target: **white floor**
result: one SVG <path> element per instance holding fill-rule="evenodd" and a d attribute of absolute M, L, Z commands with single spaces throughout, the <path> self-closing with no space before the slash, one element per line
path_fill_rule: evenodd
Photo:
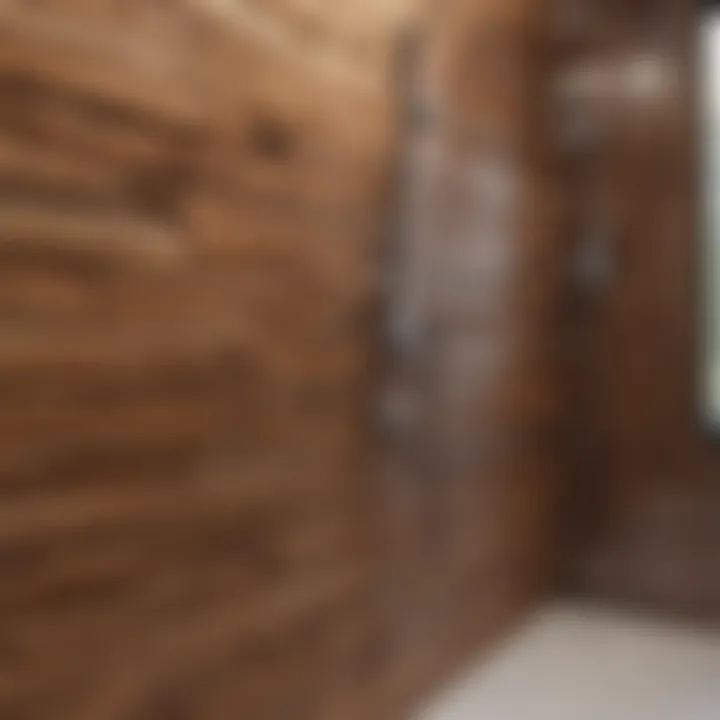
<path fill-rule="evenodd" d="M 543 610 L 502 647 L 419 716 L 416 720 L 720 720 L 720 634 L 702 633 L 686 627 L 641 620 L 601 611 L 559 607 Z"/>

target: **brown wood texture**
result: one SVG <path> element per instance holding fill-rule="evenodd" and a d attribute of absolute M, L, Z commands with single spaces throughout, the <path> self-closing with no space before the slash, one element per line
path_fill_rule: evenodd
<path fill-rule="evenodd" d="M 547 590 L 553 576 L 557 519 L 559 397 L 557 345 L 561 304 L 559 276 L 563 214 L 557 170 L 544 121 L 544 101 L 553 43 L 547 15 L 539 3 L 449 3 L 438 7 L 413 63 L 399 235 L 392 257 L 388 320 L 387 372 L 383 396 L 385 520 L 390 581 L 384 597 L 389 613 L 386 641 L 391 695 L 413 705 L 507 629 Z"/>
<path fill-rule="evenodd" d="M 601 2 L 599 44 L 604 57 L 620 63 L 620 69 L 637 58 L 656 58 L 665 78 L 656 91 L 609 98 L 595 189 L 606 217 L 604 238 L 610 273 L 601 291 L 575 320 L 584 327 L 575 347 L 582 356 L 582 400 L 572 409 L 582 426 L 582 450 L 576 465 L 581 507 L 580 552 L 575 554 L 574 581 L 584 592 L 649 608 L 720 619 L 720 448 L 703 426 L 700 407 L 701 367 L 700 229 L 695 160 L 698 155 L 693 72 L 695 5 L 685 0 L 655 1 L 636 4 Z"/>
<path fill-rule="evenodd" d="M 202 720 L 350 720 L 360 698 L 356 676 L 366 661 L 370 552 L 367 491 L 364 470 L 371 343 L 368 316 L 374 305 L 378 223 L 392 130 L 387 62 L 401 3 L 195 3 L 57 2 L 3 3 L 0 16 L 0 713 L 3 720 Z M 371 705 L 361 718 L 376 717 Z"/>
<path fill-rule="evenodd" d="M 558 469 L 556 336 L 559 312 L 561 191 L 543 120 L 548 47 L 542 2 L 450 3 L 434 10 L 418 62 L 418 81 L 429 124 L 410 132 L 403 229 L 387 308 L 391 330 L 386 378 L 378 383 L 377 330 L 381 226 L 394 144 L 393 47 L 412 3 L 362 0 L 182 1 L 40 0 L 4 3 L 0 15 L 0 718 L 10 720 L 376 720 L 399 717 L 469 655 L 483 648 L 544 592 L 552 575 Z M 373 398 L 382 394 L 381 440 L 369 435 Z"/>

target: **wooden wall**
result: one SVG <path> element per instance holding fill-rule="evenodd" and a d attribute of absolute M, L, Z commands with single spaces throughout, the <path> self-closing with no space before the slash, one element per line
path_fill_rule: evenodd
<path fill-rule="evenodd" d="M 542 89 L 547 48 L 542 3 L 452 3 L 436 10 L 414 73 L 429 123 L 408 128 L 401 233 L 379 248 L 396 152 L 393 51 L 409 10 L 398 0 L 332 2 L 197 0 L 151 3 L 41 0 L 3 4 L 0 18 L 0 718 L 11 720 L 226 720 L 364 720 L 400 717 L 443 676 L 511 623 L 544 591 L 552 569 L 557 447 L 556 345 L 559 194 L 543 123 Z M 378 357 L 379 313 L 390 317 L 388 354 Z M 380 401 L 381 432 L 369 434 L 375 399 Z M 393 288 L 380 308 L 382 278 Z M 391 253 L 390 274 L 379 270 Z"/>
<path fill-rule="evenodd" d="M 695 5 L 685 0 L 657 1 L 630 6 L 626 3 L 600 2 L 597 45 L 603 57 L 619 63 L 620 73 L 638 58 L 655 58 L 658 82 L 608 97 L 593 190 L 604 221 L 602 241 L 609 271 L 602 288 L 576 318 L 583 342 L 573 346 L 583 354 L 581 381 L 584 389 L 574 410 L 581 427 L 581 449 L 575 469 L 582 511 L 579 517 L 580 552 L 575 555 L 575 583 L 586 593 L 638 606 L 720 618 L 720 448 L 703 426 L 701 416 L 701 241 L 694 161 L 698 155 L 693 73 Z"/>
<path fill-rule="evenodd" d="M 7 720 L 274 719 L 351 720 L 365 636 L 370 552 L 363 468 L 370 351 L 370 315 L 375 303 L 374 259 L 391 136 L 391 96 L 387 79 L 389 48 L 402 9 L 394 3 L 91 2 L 4 3 L 0 15 L 0 648 L 0 717 Z M 359 717 L 376 717 L 369 707 Z"/>
<path fill-rule="evenodd" d="M 560 301 L 562 203 L 553 149 L 547 142 L 546 88 L 553 45 L 550 23 L 539 3 L 450 3 L 438 9 L 409 66 L 403 193 L 398 238 L 391 254 L 386 373 L 383 396 L 384 489 L 390 564 L 388 653 L 394 697 L 418 699 L 507 629 L 547 590 L 553 571 L 559 482 L 557 348 Z"/>

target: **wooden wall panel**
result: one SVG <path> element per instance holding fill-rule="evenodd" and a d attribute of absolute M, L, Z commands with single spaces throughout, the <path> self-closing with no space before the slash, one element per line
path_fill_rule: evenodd
<path fill-rule="evenodd" d="M 619 63 L 620 69 L 639 59 L 655 61 L 655 82 L 646 93 L 626 89 L 625 96 L 610 97 L 595 189 L 605 216 L 604 247 L 610 274 L 581 321 L 585 323 L 584 401 L 574 411 L 587 419 L 583 423 L 583 449 L 576 470 L 582 498 L 580 551 L 575 557 L 575 584 L 591 594 L 653 608 L 716 618 L 720 615 L 720 534 L 720 450 L 703 426 L 700 412 L 701 358 L 700 227 L 694 163 L 697 156 L 692 69 L 695 5 L 684 0 L 642 3 L 633 9 L 622 3 L 600 3 L 599 46 L 604 57 Z"/>
<path fill-rule="evenodd" d="M 552 579 L 559 467 L 557 463 L 558 397 L 556 345 L 560 303 L 559 267 L 562 211 L 557 174 L 545 124 L 545 92 L 554 43 L 548 17 L 539 3 L 448 3 L 438 8 L 414 62 L 405 155 L 406 190 L 401 202 L 400 236 L 392 261 L 386 376 L 383 402 L 384 482 L 390 577 L 384 601 L 390 613 L 387 647 L 391 696 L 414 704 L 472 655 L 482 651 L 544 593 Z"/>
<path fill-rule="evenodd" d="M 195 3 L 48 2 L 4 3 L 0 15 L 0 637 L 0 716 L 9 720 L 139 720 L 143 718 L 348 720 L 366 698 L 352 674 L 363 661 L 369 630 L 370 551 L 365 467 L 367 411 L 379 214 L 392 136 L 388 59 L 400 3 L 337 3 L 320 15 L 321 27 L 302 20 L 301 3 Z M 376 717 L 370 704 L 361 718 Z"/>
<path fill-rule="evenodd" d="M 544 592 L 553 574 L 558 469 L 557 357 L 560 191 L 544 118 L 549 55 L 546 15 L 541 2 L 453 3 L 434 11 L 417 66 L 424 126 L 410 133 L 406 216 L 388 308 L 391 344 L 383 392 L 378 394 L 379 228 L 388 205 L 385 190 L 395 152 L 394 49 L 413 2 L 379 0 L 305 1 L 178 0 L 162 4 L 40 0 L 5 3 L 0 11 L 0 686 L 0 718 L 31 720 L 138 720 L 144 719 L 361 720 L 402 717 L 465 657 L 480 650 Z M 383 393 L 381 438 L 368 436 L 372 400 Z"/>

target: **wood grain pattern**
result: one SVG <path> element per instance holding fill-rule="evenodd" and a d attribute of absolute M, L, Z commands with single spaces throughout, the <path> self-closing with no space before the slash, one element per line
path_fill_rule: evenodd
<path fill-rule="evenodd" d="M 473 655 L 484 650 L 547 590 L 553 576 L 554 535 L 558 472 L 555 436 L 559 410 L 555 352 L 560 288 L 554 271 L 561 218 L 557 183 L 536 92 L 546 78 L 549 35 L 538 3 L 480 4 L 447 3 L 436 11 L 431 29 L 415 60 L 405 172 L 408 187 L 402 200 L 399 244 L 395 249 L 388 326 L 388 369 L 384 391 L 384 480 L 389 586 L 384 599 L 389 610 L 387 649 L 391 693 L 413 706 Z M 494 70 L 507 73 L 499 81 Z"/>
<path fill-rule="evenodd" d="M 418 62 L 420 84 L 429 96 L 430 123 L 410 139 L 411 181 L 396 292 L 381 306 L 381 235 L 390 165 L 398 157 L 393 56 L 414 3 L 403 0 L 272 0 L 176 0 L 166 3 L 37 0 L 4 3 L 0 13 L 0 715 L 9 720 L 367 720 L 400 718 L 465 658 L 484 648 L 545 591 L 553 574 L 559 409 L 556 348 L 560 196 L 541 103 L 548 57 L 545 14 L 534 0 L 506 4 L 453 2 L 431 11 L 427 45 Z M 389 367 L 380 384 L 377 314 L 393 316 Z M 384 394 L 381 438 L 369 432 L 376 395 Z"/>
<path fill-rule="evenodd" d="M 720 452 L 702 425 L 700 414 L 700 244 L 695 159 L 697 155 L 692 72 L 694 5 L 684 0 L 642 3 L 632 11 L 624 3 L 603 3 L 597 43 L 606 55 L 622 63 L 638 57 L 659 58 L 667 80 L 658 94 L 636 95 L 611 109 L 598 172 L 597 191 L 603 196 L 610 230 L 605 239 L 613 271 L 608 284 L 587 308 L 585 337 L 584 402 L 576 411 L 589 419 L 583 424 L 585 454 L 578 460 L 578 478 L 582 483 L 582 551 L 575 558 L 576 585 L 589 593 L 650 608 L 718 619 L 720 609 L 719 562 Z"/>
<path fill-rule="evenodd" d="M 47 3 L 3 3 L 0 18 L 0 714 L 6 720 L 139 720 L 143 718 L 347 719 L 360 698 L 347 676 L 361 662 L 367 636 L 371 557 L 363 469 L 370 352 L 368 313 L 374 302 L 373 270 L 380 203 L 392 129 L 386 63 L 400 4 L 365 14 L 358 5 L 321 13 L 322 28 L 303 21 L 300 4 L 276 2 L 248 13 L 249 3 Z"/>

